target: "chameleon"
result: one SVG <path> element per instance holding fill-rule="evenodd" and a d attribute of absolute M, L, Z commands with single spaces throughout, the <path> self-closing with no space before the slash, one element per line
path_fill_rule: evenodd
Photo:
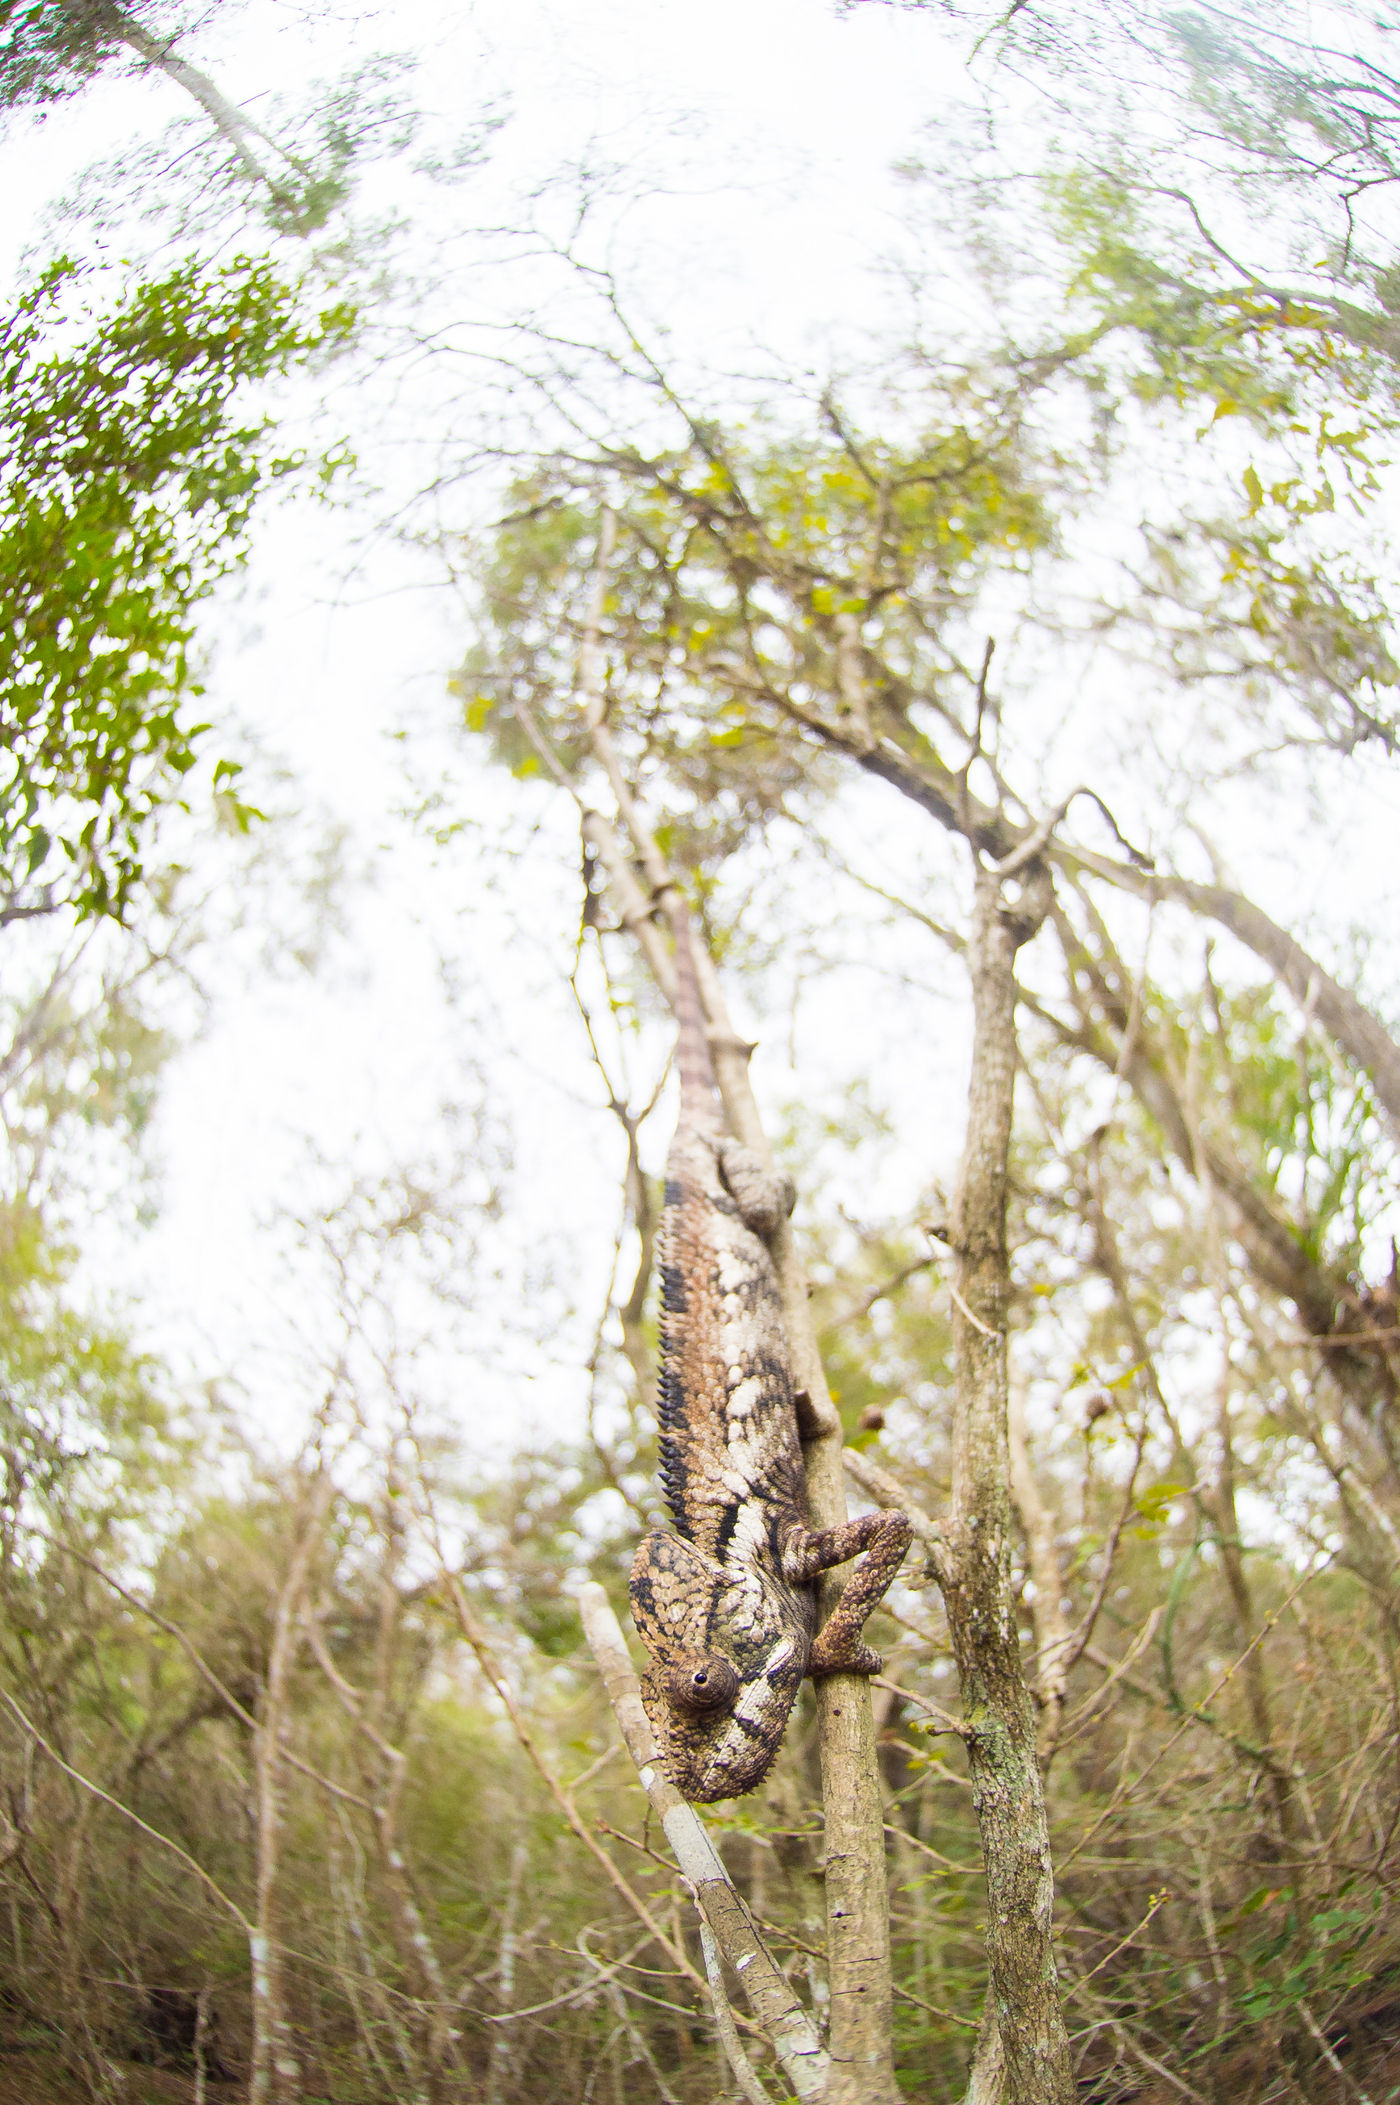
<path fill-rule="evenodd" d="M 912 1535 L 902 1512 L 875 1512 L 825 1530 L 811 1529 L 790 1360 L 770 1239 L 793 1206 L 794 1188 L 726 1132 L 709 1048 L 685 903 L 673 889 L 665 899 L 675 950 L 680 1111 L 666 1165 L 663 1215 L 658 1247 L 661 1292 L 660 1482 L 674 1527 L 650 1532 L 636 1551 L 629 1588 L 634 1623 L 649 1653 L 641 1695 L 666 1770 L 685 1799 L 706 1804 L 752 1791 L 773 1767 L 804 1674 L 875 1673 L 883 1662 L 862 1639 L 863 1624 L 898 1570 Z M 859 1557 L 839 1603 L 819 1633 L 814 1582 L 821 1571 Z"/>

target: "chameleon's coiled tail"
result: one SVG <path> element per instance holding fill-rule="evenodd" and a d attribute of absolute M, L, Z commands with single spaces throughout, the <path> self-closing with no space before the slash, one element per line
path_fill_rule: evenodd
<path fill-rule="evenodd" d="M 717 1121 L 719 1098 L 696 969 L 690 919 L 684 899 L 673 886 L 667 892 L 667 911 L 672 931 L 677 982 L 676 1009 L 678 1028 L 677 1059 L 680 1087 L 680 1125 L 692 1129 Z"/>

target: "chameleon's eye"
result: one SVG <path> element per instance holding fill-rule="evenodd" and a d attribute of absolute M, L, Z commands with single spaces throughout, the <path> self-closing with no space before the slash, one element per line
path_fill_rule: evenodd
<path fill-rule="evenodd" d="M 732 1704 L 739 1691 L 739 1676 L 729 1660 L 716 1655 L 695 1655 L 687 1663 L 672 1668 L 666 1678 L 666 1691 L 672 1703 L 678 1708 L 700 1714 L 722 1709 Z"/>

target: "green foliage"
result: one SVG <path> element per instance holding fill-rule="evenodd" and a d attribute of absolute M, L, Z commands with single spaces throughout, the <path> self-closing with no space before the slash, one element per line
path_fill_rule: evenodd
<path fill-rule="evenodd" d="M 123 1517 L 134 1518 L 143 1496 L 158 1496 L 157 1486 L 178 1455 L 158 1367 L 132 1346 L 122 1330 L 73 1305 L 69 1291 L 74 1254 L 53 1243 L 37 1210 L 18 1197 L 0 1209 L 0 1446 L 6 1467 L 5 1522 L 11 1538 L 21 1516 L 78 1509 L 94 1517 L 109 1508 L 120 1479 Z"/>
<path fill-rule="evenodd" d="M 1005 339 L 992 355 L 1021 374 L 1052 368 L 1087 412 L 1103 463 L 1122 462 L 1147 551 L 1123 553 L 1136 585 L 1127 602 L 1143 645 L 1185 685 L 1214 684 L 1224 710 L 1278 717 L 1284 695 L 1300 708 L 1289 736 L 1350 749 L 1370 739 L 1393 751 L 1397 736 L 1394 582 L 1380 507 L 1400 425 L 1400 336 L 1393 311 L 1400 132 L 1390 25 L 1344 0 L 1319 24 L 1302 5 L 1095 7 L 1090 0 L 992 10 L 973 0 L 945 0 L 941 11 L 977 24 L 1005 61 L 1027 75 L 1045 146 L 1039 171 L 1011 180 L 999 139 L 959 163 L 933 154 L 922 175 L 938 186 L 942 224 L 964 225 L 971 265 L 984 277 Z M 1166 477 L 1182 476 L 1185 497 L 1159 512 Z M 1157 451 L 1164 484 L 1144 473 L 1143 447 Z"/>
<path fill-rule="evenodd" d="M 80 916 L 122 916 L 143 877 L 152 824 L 164 801 L 177 801 L 207 732 L 188 710 L 201 691 L 192 660 L 196 606 L 242 558 L 252 508 L 264 489 L 306 463 L 274 452 L 271 420 L 248 409 L 246 389 L 342 339 L 351 320 L 344 309 L 306 317 L 298 289 L 266 262 L 240 260 L 216 266 L 187 262 L 161 280 L 129 283 L 112 296 L 100 275 L 62 260 L 47 268 L 0 327 L 0 914 L 7 918 L 66 902 Z M 253 812 L 236 797 L 237 763 L 217 760 L 212 781 L 234 823 L 245 827 Z"/>
<path fill-rule="evenodd" d="M 834 773 L 813 744 L 796 735 L 790 699 L 841 706 L 841 637 L 851 621 L 885 653 L 889 669 L 873 697 L 901 740 L 919 743 L 918 708 L 940 709 L 964 678 L 951 637 L 977 593 L 1051 544 L 1054 532 L 1046 485 L 1058 468 L 993 392 L 959 384 L 939 391 L 918 375 L 906 407 L 920 434 L 902 445 L 852 430 L 829 404 L 823 428 L 793 436 L 707 426 L 682 453 L 630 458 L 603 608 L 603 679 L 611 727 L 641 786 L 664 768 L 669 849 L 692 868 L 716 862 L 781 817 L 811 812 L 830 793 Z M 468 730 L 489 736 L 496 756 L 522 777 L 542 769 L 530 726 L 543 735 L 566 774 L 586 766 L 575 670 L 587 625 L 601 507 L 595 472 L 569 459 L 517 486 L 510 516 L 481 564 L 482 636 L 453 683 Z"/>
<path fill-rule="evenodd" d="M 111 19 L 119 10 L 103 6 L 100 0 L 0 0 L 0 110 L 54 102 L 79 92 L 124 47 L 121 32 Z M 153 30 L 163 26 L 149 9 L 145 13 Z"/>
<path fill-rule="evenodd" d="M 1270 665 L 1310 698 L 1315 719 L 1339 741 L 1395 737 L 1394 687 L 1400 679 L 1386 589 L 1349 551 L 1347 536 L 1316 531 L 1337 510 L 1363 515 L 1380 495 L 1396 428 L 1397 345 L 1391 325 L 1371 326 L 1356 308 L 1326 293 L 1264 283 L 1217 250 L 1173 194 L 1167 204 L 1129 162 L 1070 169 L 1044 186 L 1068 264 L 1066 297 L 1085 325 L 1074 359 L 1110 414 L 1131 398 L 1207 418 L 1197 443 L 1227 419 L 1240 418 L 1257 437 L 1260 452 L 1239 478 L 1243 499 L 1156 537 L 1155 591 L 1195 606 L 1202 642 L 1213 627 L 1260 639 Z M 1181 656 L 1181 670 L 1195 674 L 1210 660 L 1206 649 Z"/>

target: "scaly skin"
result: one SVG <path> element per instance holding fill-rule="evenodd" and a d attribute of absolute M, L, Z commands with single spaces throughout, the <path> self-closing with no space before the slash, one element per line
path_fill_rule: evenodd
<path fill-rule="evenodd" d="M 792 1206 L 792 1190 L 722 1131 L 683 905 L 672 905 L 679 990 L 681 1115 L 668 1160 L 659 1254 L 662 1284 L 661 1479 L 677 1532 L 652 1534 L 639 1546 L 630 1580 L 634 1620 L 651 1656 L 641 1690 L 668 1772 L 686 1799 L 708 1803 L 752 1790 L 773 1766 L 803 1673 L 878 1672 L 880 1659 L 861 1639 L 862 1625 L 900 1565 L 911 1536 L 905 1516 L 884 1511 L 819 1533 L 807 1526 L 804 1476 L 778 1286 L 767 1239 Z M 820 1637 L 812 1582 L 819 1572 L 865 1553 Z"/>

